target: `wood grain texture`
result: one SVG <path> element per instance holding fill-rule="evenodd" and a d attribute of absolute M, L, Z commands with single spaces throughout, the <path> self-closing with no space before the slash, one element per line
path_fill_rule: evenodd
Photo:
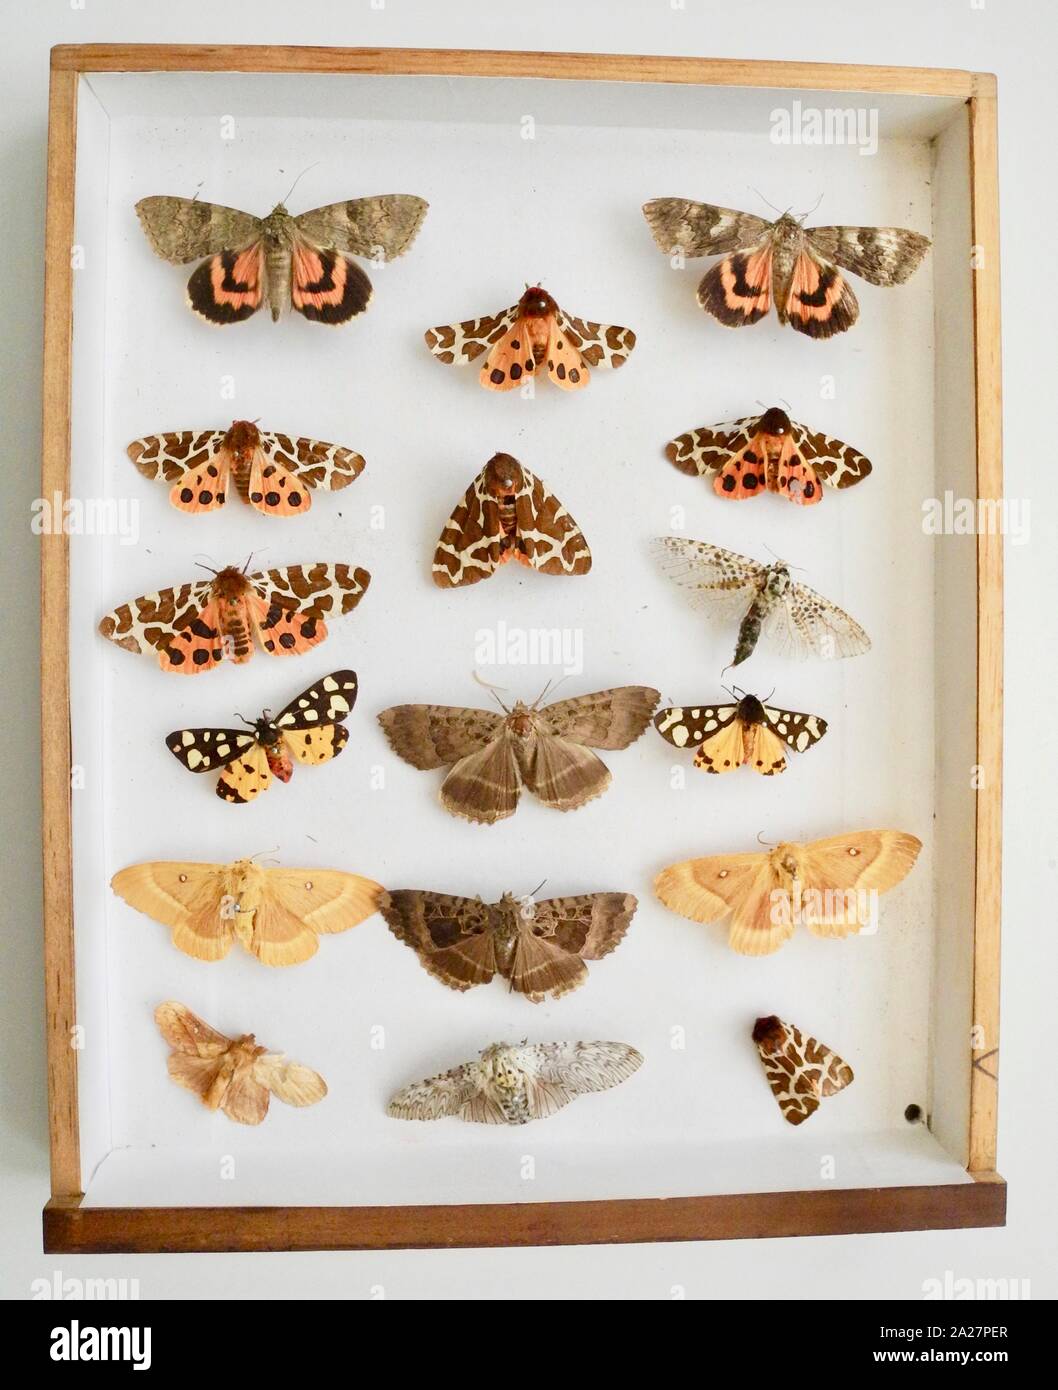
<path fill-rule="evenodd" d="M 693 84 L 829 91 L 929 95 L 970 99 L 975 75 L 962 70 L 666 56 L 427 49 L 254 46 L 102 44 L 98 45 L 60 45 L 51 50 L 52 67 L 81 72 L 183 71 L 224 72 L 371 73 L 398 75 L 433 75 L 540 78 Z"/>
<path fill-rule="evenodd" d="M 41 535 L 41 680 L 43 911 L 51 1179 L 52 1195 L 69 1196 L 81 1190 L 76 1050 L 71 1046 L 76 1004 L 71 843 L 71 769 L 68 633 L 68 538 L 62 533 Z M 45 249 L 45 300 L 41 496 L 69 495 L 72 323 L 71 249 L 74 241 L 74 190 L 78 76 L 74 71 L 52 71 L 50 88 Z"/>
<path fill-rule="evenodd" d="M 993 1170 L 996 1163 L 998 1095 L 1002 830 L 1003 606 L 1003 535 L 981 533 L 977 540 L 978 594 L 977 653 L 977 760 L 983 780 L 977 793 L 973 1016 L 981 1045 L 973 1050 L 968 1171 Z M 996 81 L 990 74 L 978 74 L 970 107 L 970 133 L 972 238 L 978 260 L 973 276 L 975 407 L 978 497 L 1001 500 L 1003 493 L 1001 383 L 999 220 Z"/>
<path fill-rule="evenodd" d="M 1006 1188 L 1001 1179 L 955 1185 L 812 1191 L 593 1202 L 491 1204 L 440 1207 L 150 1208 L 93 1208 L 54 1199 L 44 1209 L 44 1250 L 50 1253 L 133 1253 L 430 1248 L 472 1248 L 758 1238 L 997 1226 L 1005 1223 Z"/>

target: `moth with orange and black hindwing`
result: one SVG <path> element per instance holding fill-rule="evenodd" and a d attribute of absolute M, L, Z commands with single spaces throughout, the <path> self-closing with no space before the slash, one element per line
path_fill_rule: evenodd
<path fill-rule="evenodd" d="M 311 505 L 310 490 L 338 491 L 357 479 L 366 464 L 362 456 L 343 446 L 259 429 L 255 423 L 235 420 L 229 430 L 169 432 L 142 437 L 127 445 L 128 456 L 143 476 L 172 484 L 168 500 L 176 509 L 193 514 L 216 511 L 227 503 L 233 484 L 238 497 L 264 515 L 292 516 L 307 512 Z"/>
<path fill-rule="evenodd" d="M 697 746 L 694 766 L 718 775 L 746 765 L 764 776 L 783 773 L 787 766 L 783 745 L 799 753 L 815 745 L 827 732 L 827 722 L 820 717 L 786 710 L 764 703 L 753 694 L 744 694 L 735 703 L 667 708 L 658 711 L 653 720 L 656 730 L 667 742 L 680 749 Z"/>
<path fill-rule="evenodd" d="M 212 573 L 213 578 L 191 582 L 131 600 L 102 617 L 98 626 L 99 633 L 125 650 L 140 653 L 155 652 L 162 670 L 182 674 L 196 674 L 213 669 L 226 659 L 240 665 L 252 659 L 255 639 L 270 656 L 285 656 L 311 650 L 328 636 L 326 618 L 350 613 L 360 601 L 370 582 L 370 574 L 360 567 L 320 562 L 307 566 L 295 566 L 253 573 L 230 566 Z"/>
<path fill-rule="evenodd" d="M 622 367 L 636 344 L 634 331 L 620 326 L 600 324 L 567 314 L 544 289 L 528 286 L 520 301 L 495 315 L 429 329 L 424 336 L 430 351 L 445 364 L 463 365 L 487 354 L 479 373 L 479 384 L 486 389 L 500 392 L 512 390 L 539 374 L 546 363 L 546 375 L 557 386 L 568 391 L 582 390 L 589 383 L 592 367 Z"/>
<path fill-rule="evenodd" d="M 187 283 L 187 303 L 193 311 L 210 322 L 223 325 L 247 319 L 267 302 L 274 322 L 290 307 L 311 321 L 341 325 L 366 309 L 373 293 L 370 280 L 350 256 L 386 261 L 402 255 L 413 243 L 429 206 L 423 199 L 409 195 L 381 195 L 335 203 L 294 216 L 280 203 L 263 219 L 229 207 L 182 197 L 156 196 L 142 198 L 135 209 L 151 246 L 161 258 L 180 265 L 203 258 Z"/>
<path fill-rule="evenodd" d="M 331 673 L 300 694 L 274 717 L 267 710 L 251 724 L 252 731 L 210 727 L 175 730 L 165 738 L 167 748 L 188 770 L 198 773 L 222 770 L 215 791 L 220 798 L 235 804 L 245 804 L 270 787 L 273 776 L 287 783 L 293 774 L 293 761 L 314 765 L 332 760 L 343 750 L 349 735 L 344 723 L 357 697 L 357 682 L 355 672 L 343 670 Z"/>
<path fill-rule="evenodd" d="M 708 270 L 698 286 L 698 304 L 725 326 L 738 327 L 759 321 L 774 307 L 779 321 L 812 338 L 826 338 L 850 328 L 859 316 L 857 299 L 839 267 L 855 273 L 876 286 L 902 285 L 917 268 L 931 243 L 927 237 L 907 229 L 888 227 L 825 226 L 808 228 L 787 212 L 772 222 L 739 210 L 672 197 L 652 200 L 642 210 L 658 247 L 667 254 L 679 253 L 686 258 L 719 255 L 724 257 Z"/>
<path fill-rule="evenodd" d="M 586 539 L 570 514 L 540 479 L 508 454 L 496 453 L 478 474 L 444 526 L 433 559 L 433 580 L 440 588 L 464 587 L 491 576 L 498 568 L 512 560 L 528 568 L 554 575 L 585 575 L 593 564 Z"/>
<path fill-rule="evenodd" d="M 721 497 L 741 501 L 769 490 L 803 507 L 822 501 L 823 485 L 842 490 L 862 481 L 873 470 L 870 461 L 858 451 L 838 439 L 811 430 L 792 419 L 779 407 L 771 407 L 761 415 L 710 427 L 701 427 L 674 438 L 666 447 L 667 456 L 677 469 L 689 475 L 711 478 L 714 492 Z"/>

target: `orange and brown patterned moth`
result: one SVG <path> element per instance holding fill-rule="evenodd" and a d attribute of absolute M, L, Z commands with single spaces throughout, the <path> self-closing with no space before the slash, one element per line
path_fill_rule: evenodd
<path fill-rule="evenodd" d="M 841 490 L 862 481 L 872 470 L 872 464 L 858 451 L 838 439 L 813 431 L 793 420 L 780 407 L 771 407 L 759 416 L 692 430 L 671 440 L 665 454 L 676 467 L 688 475 L 712 478 L 713 491 L 720 497 L 741 500 L 771 491 L 803 507 L 821 502 L 824 484 Z"/>
<path fill-rule="evenodd" d="M 338 491 L 354 481 L 366 466 L 363 457 L 350 449 L 312 439 L 261 430 L 251 421 L 235 421 L 228 430 L 170 432 L 142 437 L 127 445 L 129 458 L 144 477 L 173 484 L 168 497 L 173 507 L 188 513 L 214 512 L 225 505 L 233 485 L 240 499 L 265 515 L 290 516 L 307 512 L 311 505 L 310 490 Z"/>
<path fill-rule="evenodd" d="M 656 730 L 667 742 L 680 749 L 697 746 L 694 766 L 713 774 L 721 774 L 745 765 L 762 775 L 775 775 L 785 771 L 787 764 L 783 745 L 797 752 L 805 751 L 821 739 L 827 731 L 827 722 L 818 716 L 784 710 L 764 703 L 753 694 L 744 694 L 734 703 L 690 707 L 672 707 L 659 710 L 653 720 Z"/>
<path fill-rule="evenodd" d="M 581 986 L 588 978 L 585 960 L 596 960 L 612 952 L 624 937 L 638 903 L 633 895 L 616 892 L 603 892 L 537 901 L 530 896 L 518 898 L 507 892 L 497 903 L 421 890 L 400 889 L 384 892 L 379 907 L 393 934 L 414 949 L 426 971 L 447 986 L 460 992 L 491 981 L 497 974 L 509 981 L 510 988 L 537 1004 L 549 996 L 555 999 Z"/>
<path fill-rule="evenodd" d="M 187 282 L 188 307 L 211 323 L 223 325 L 245 320 L 267 303 L 274 322 L 290 307 L 311 321 L 341 325 L 366 309 L 372 295 L 371 281 L 350 256 L 388 261 L 403 254 L 413 242 L 429 206 L 423 199 L 408 195 L 381 195 L 335 203 L 294 216 L 280 203 L 264 218 L 217 204 L 173 196 L 149 196 L 136 203 L 136 211 L 151 246 L 160 257 L 176 265 L 202 260 Z"/>
<path fill-rule="evenodd" d="M 538 478 L 511 456 L 500 452 L 492 457 L 473 481 L 443 528 L 434 556 L 433 579 L 440 588 L 464 587 L 491 576 L 499 567 L 511 561 L 549 575 L 587 575 L 593 562 L 586 540 L 567 510 Z"/>
<path fill-rule="evenodd" d="M 175 730 L 165 738 L 167 748 L 188 770 L 199 773 L 222 770 L 216 788 L 217 795 L 232 804 L 247 804 L 270 786 L 274 777 L 286 784 L 293 774 L 294 761 L 315 766 L 339 756 L 349 737 L 344 722 L 357 698 L 356 674 L 348 669 L 329 674 L 297 696 L 275 717 L 267 710 L 246 729 L 205 727 Z"/>
<path fill-rule="evenodd" d="M 249 858 L 226 864 L 157 861 L 132 865 L 118 872 L 110 882 L 114 892 L 136 910 L 171 929 L 173 946 L 197 960 L 210 961 L 224 960 L 235 942 L 265 965 L 276 968 L 301 963 L 317 953 L 319 935 L 343 933 L 377 912 L 381 886 L 370 879 L 336 870 L 277 867 L 266 868 Z"/>
<path fill-rule="evenodd" d="M 421 771 L 451 766 L 439 792 L 442 805 L 453 815 L 488 825 L 515 813 L 523 784 L 549 807 L 564 811 L 579 808 L 608 789 L 612 775 L 592 749 L 625 749 L 642 734 L 658 701 L 657 690 L 629 685 L 540 706 L 543 695 L 530 707 L 519 701 L 501 714 L 488 710 L 432 705 L 400 705 L 385 710 L 377 717 L 395 753 Z"/>
<path fill-rule="evenodd" d="M 268 1115 L 270 1095 L 297 1108 L 315 1104 L 327 1094 L 327 1086 L 319 1073 L 258 1045 L 253 1033 L 231 1038 L 212 1028 L 181 1003 L 169 1001 L 157 1007 L 154 1018 L 163 1037 L 173 1050 L 168 1059 L 168 1072 L 174 1083 L 193 1092 L 210 1111 L 220 1109 L 236 1123 L 257 1125 Z"/>
<path fill-rule="evenodd" d="M 875 923 L 876 896 L 900 884 L 915 864 L 922 842 L 909 833 L 892 830 L 863 830 L 804 843 L 784 842 L 769 851 L 708 856 L 689 860 L 663 868 L 654 881 L 655 894 L 670 910 L 699 923 L 712 923 L 730 919 L 728 945 L 743 955 L 767 955 L 779 949 L 793 934 L 798 923 L 820 937 L 845 937 Z"/>
<path fill-rule="evenodd" d="M 445 364 L 463 365 L 487 354 L 479 373 L 479 385 L 491 391 L 509 391 L 523 384 L 546 366 L 546 375 L 563 390 L 582 390 L 590 381 L 590 367 L 618 368 L 625 363 L 637 340 L 631 329 L 584 320 L 565 313 L 550 294 L 538 286 L 528 287 L 519 302 L 494 315 L 427 330 L 424 340 L 432 353 Z"/>
<path fill-rule="evenodd" d="M 606 1090 L 628 1079 L 641 1065 L 644 1057 L 629 1044 L 607 1041 L 565 1041 L 514 1045 L 495 1043 L 483 1050 L 479 1058 L 403 1088 L 391 1098 L 387 1111 L 390 1117 L 409 1120 L 433 1120 L 453 1115 L 470 1122 L 519 1125 L 549 1117 L 580 1095 Z"/>
<path fill-rule="evenodd" d="M 838 266 L 850 271 L 879 286 L 903 284 L 917 268 L 931 243 L 924 235 L 904 229 L 839 226 L 806 227 L 788 212 L 772 222 L 745 212 L 677 198 L 660 198 L 644 204 L 643 212 L 659 249 L 670 255 L 677 252 L 688 258 L 717 255 L 724 257 L 708 270 L 698 286 L 698 304 L 725 326 L 737 327 L 758 322 L 774 306 L 779 321 L 812 338 L 826 338 L 850 328 L 859 316 L 857 299 Z"/>
<path fill-rule="evenodd" d="M 757 1018 L 752 1033 L 768 1082 L 784 1117 L 790 1124 L 800 1125 L 818 1109 L 820 1102 L 848 1086 L 854 1079 L 853 1071 L 842 1058 L 814 1038 L 805 1036 L 795 1027 L 773 1015 Z"/>
<path fill-rule="evenodd" d="M 359 603 L 370 582 L 369 572 L 356 566 L 320 562 L 307 566 L 296 566 L 253 573 L 231 566 L 211 573 L 213 577 L 146 595 L 119 606 L 101 619 L 98 629 L 103 636 L 126 650 L 139 653 L 155 652 L 162 670 L 182 674 L 197 674 L 215 668 L 225 659 L 239 665 L 252 659 L 255 640 L 273 657 L 306 652 L 327 638 L 326 618 L 347 614 Z"/>

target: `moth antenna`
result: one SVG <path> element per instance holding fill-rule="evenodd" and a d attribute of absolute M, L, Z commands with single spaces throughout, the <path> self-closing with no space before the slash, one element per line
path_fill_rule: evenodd
<path fill-rule="evenodd" d="M 274 847 L 273 849 L 258 852 L 250 856 L 251 859 L 256 860 L 266 855 L 273 855 L 278 853 L 278 847 Z"/>
<path fill-rule="evenodd" d="M 196 567 L 200 567 L 205 569 L 212 574 L 216 575 L 219 571 L 203 561 L 195 560 Z"/>
<path fill-rule="evenodd" d="M 793 409 L 789 402 L 784 398 L 780 398 L 780 402 L 785 406 L 788 412 Z"/>
<path fill-rule="evenodd" d="M 244 576 L 247 572 L 254 556 L 258 552 L 251 552 L 242 570 Z"/>
<path fill-rule="evenodd" d="M 804 220 L 818 209 L 823 199 L 824 194 L 822 192 L 813 207 L 798 217 L 798 221 L 803 223 Z"/>
<path fill-rule="evenodd" d="M 547 881 L 545 876 L 545 880 L 541 881 L 527 896 L 531 899 L 535 898 L 535 896 L 546 883 Z"/>
<path fill-rule="evenodd" d="M 783 559 L 782 557 L 772 550 L 770 546 L 765 545 L 765 547 L 777 562 L 788 569 L 795 569 L 803 572 L 805 567 L 793 565 Z"/>
<path fill-rule="evenodd" d="M 549 681 L 534 704 L 533 708 L 539 707 L 540 702 L 548 692 L 556 690 L 569 676 L 564 676 L 555 681 Z"/>
<path fill-rule="evenodd" d="M 775 692 L 775 686 L 772 690 L 762 701 L 763 704 L 770 700 L 773 696 Z"/>
<path fill-rule="evenodd" d="M 255 727 L 256 721 L 249 719 L 237 712 L 234 712 L 234 717 L 238 718 L 251 727 Z"/>
<path fill-rule="evenodd" d="M 771 842 L 763 841 L 762 836 L 763 832 L 758 832 L 757 837 L 757 841 L 762 845 L 769 848 L 774 847 Z"/>
<path fill-rule="evenodd" d="M 751 187 L 751 191 L 756 194 L 756 196 L 770 208 L 780 214 L 779 216 L 786 215 L 782 212 L 756 189 Z"/>
<path fill-rule="evenodd" d="M 297 184 L 303 176 L 314 168 L 318 167 L 319 161 L 315 162 L 317 163 L 312 164 L 305 169 L 295 178 L 294 182 L 281 202 L 285 205 L 295 189 Z"/>
<path fill-rule="evenodd" d="M 510 710 L 499 697 L 496 691 L 504 691 L 506 694 L 506 688 L 493 685 L 481 678 L 475 669 L 472 673 L 473 679 L 480 685 L 489 690 L 505 713 L 510 713 Z"/>

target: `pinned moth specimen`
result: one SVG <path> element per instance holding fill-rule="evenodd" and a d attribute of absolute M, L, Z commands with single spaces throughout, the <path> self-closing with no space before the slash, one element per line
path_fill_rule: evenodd
<path fill-rule="evenodd" d="M 712 477 L 713 491 L 720 497 L 741 500 L 771 491 L 802 507 L 822 501 L 824 483 L 839 490 L 855 485 L 870 474 L 873 465 L 860 453 L 842 441 L 811 430 L 790 418 L 780 407 L 770 407 L 763 414 L 712 427 L 702 427 L 678 436 L 667 445 L 666 455 L 679 470 L 691 476 Z"/>
<path fill-rule="evenodd" d="M 630 1077 L 644 1061 L 639 1051 L 624 1043 L 568 1041 L 528 1045 L 493 1044 L 482 1051 L 480 1058 L 434 1077 L 407 1086 L 393 1095 L 386 1113 L 398 1119 L 431 1120 L 455 1115 L 472 1122 L 518 1125 L 548 1117 L 580 1095 L 609 1089 Z"/>
<path fill-rule="evenodd" d="M 429 329 L 424 339 L 431 352 L 445 364 L 464 365 L 488 353 L 478 375 L 480 386 L 493 391 L 509 391 L 523 384 L 546 366 L 546 374 L 555 385 L 565 390 L 582 390 L 590 381 L 590 368 L 622 366 L 635 345 L 636 336 L 631 329 L 588 321 L 567 314 L 542 287 L 527 287 L 521 299 L 509 308 L 489 317 Z"/>
<path fill-rule="evenodd" d="M 432 705 L 400 705 L 385 710 L 377 717 L 393 749 L 403 759 L 422 771 L 451 766 L 440 790 L 441 805 L 453 815 L 488 825 L 515 813 L 523 784 L 549 807 L 564 811 L 578 808 L 603 793 L 612 781 L 610 771 L 592 749 L 625 749 L 643 733 L 660 696 L 655 689 L 627 685 L 540 706 L 543 695 L 530 707 L 519 701 L 501 714 L 488 710 Z"/>
<path fill-rule="evenodd" d="M 671 707 L 658 711 L 653 720 L 657 732 L 672 745 L 681 749 L 697 745 L 694 766 L 717 775 L 746 765 L 762 775 L 772 775 L 784 772 L 787 764 L 783 745 L 797 752 L 805 751 L 821 739 L 827 731 L 827 722 L 818 716 L 789 711 L 765 704 L 753 694 L 744 694 L 734 703 L 696 707 Z"/>
<path fill-rule="evenodd" d="M 294 698 L 275 718 L 267 709 L 247 730 L 208 727 L 177 730 L 165 737 L 168 750 L 190 771 L 198 773 L 221 770 L 215 793 L 228 802 L 245 805 L 270 786 L 273 776 L 286 784 L 293 776 L 293 761 L 314 765 L 330 761 L 341 753 L 349 737 L 344 721 L 356 700 L 357 688 L 356 674 L 348 669 L 329 674 Z"/>
<path fill-rule="evenodd" d="M 278 967 L 298 964 L 316 955 L 320 934 L 336 934 L 354 927 L 378 910 L 381 885 L 359 875 L 328 869 L 263 867 L 251 858 L 227 864 L 155 861 L 133 865 L 118 872 L 111 881 L 112 890 L 132 907 L 172 930 L 172 944 L 183 953 L 201 961 L 224 960 L 235 941 L 264 965 Z"/>
<path fill-rule="evenodd" d="M 830 1097 L 854 1081 L 853 1071 L 839 1056 L 814 1038 L 803 1036 L 797 1028 L 773 1015 L 757 1019 L 752 1032 L 768 1082 L 785 1118 L 790 1124 L 799 1125 L 818 1109 L 821 1099 Z"/>
<path fill-rule="evenodd" d="M 824 659 L 857 655 L 870 650 L 870 639 L 860 625 L 845 611 L 804 584 L 793 580 L 786 563 L 763 564 L 750 558 L 701 541 L 669 536 L 655 539 L 654 548 L 662 570 L 672 581 L 691 592 L 692 603 L 724 618 L 738 618 L 739 626 L 732 666 L 738 666 L 753 653 L 762 635 L 778 648 L 802 659 L 814 654 Z"/>
<path fill-rule="evenodd" d="M 568 511 L 539 479 L 510 455 L 497 453 L 487 462 L 445 524 L 435 552 L 432 571 L 435 584 L 443 588 L 464 587 L 489 577 L 502 565 L 512 562 L 552 575 L 583 575 L 591 571 L 592 557 L 585 538 Z"/>
<path fill-rule="evenodd" d="M 518 899 L 506 892 L 498 903 L 426 891 L 403 889 L 383 893 L 379 907 L 393 934 L 416 951 L 424 968 L 444 984 L 461 992 L 490 981 L 498 974 L 510 982 L 510 988 L 537 1004 L 549 996 L 557 998 L 585 984 L 588 974 L 584 961 L 599 959 L 614 950 L 624 936 L 638 904 L 631 894 L 606 892 L 536 901 L 530 897 Z"/>
<path fill-rule="evenodd" d="M 239 498 L 264 515 L 291 516 L 307 512 L 311 506 L 310 490 L 338 491 L 357 479 L 365 465 L 364 458 L 350 449 L 312 439 L 259 430 L 251 421 L 235 421 L 228 430 L 171 432 L 138 438 L 126 447 L 130 459 L 144 477 L 173 484 L 168 497 L 172 506 L 187 513 L 213 512 L 224 506 L 233 485 Z"/>
<path fill-rule="evenodd" d="M 321 643 L 329 632 L 324 618 L 347 614 L 359 603 L 370 581 L 370 574 L 360 567 L 319 562 L 306 567 L 296 566 L 253 573 L 230 566 L 211 573 L 213 578 L 186 583 L 135 599 L 106 614 L 98 624 L 99 633 L 120 647 L 136 653 L 154 652 L 163 671 L 192 675 L 212 669 L 226 659 L 240 665 L 252 659 L 255 640 L 272 657 L 306 652 Z"/>
<path fill-rule="evenodd" d="M 258 1045 L 253 1033 L 230 1038 L 212 1028 L 181 1003 L 170 1001 L 157 1006 L 154 1018 L 163 1037 L 173 1050 L 168 1059 L 168 1072 L 174 1082 L 198 1095 L 203 1104 L 213 1112 L 221 1108 L 230 1119 L 241 1124 L 258 1125 L 268 1114 L 270 1094 L 289 1105 L 303 1107 L 317 1103 L 328 1093 L 324 1080 L 314 1070 Z"/>
<path fill-rule="evenodd" d="M 644 204 L 643 211 L 657 245 L 668 255 L 677 251 L 687 258 L 720 255 L 724 257 L 708 270 L 698 286 L 698 304 L 725 326 L 737 327 L 758 322 L 774 307 L 779 321 L 812 338 L 826 338 L 850 329 L 860 315 L 856 295 L 838 267 L 855 273 L 876 286 L 904 284 L 919 265 L 931 243 L 920 233 L 893 227 L 820 226 L 808 229 L 788 211 L 772 222 L 745 212 L 677 198 L 661 198 Z"/>
<path fill-rule="evenodd" d="M 876 922 L 877 895 L 898 885 L 912 869 L 922 845 L 912 834 L 893 830 L 864 830 L 805 843 L 783 842 L 766 852 L 719 855 L 689 860 L 664 868 L 654 881 L 656 895 L 668 908 L 695 922 L 714 923 L 729 918 L 729 946 L 743 955 L 767 955 L 779 949 L 799 923 L 820 937 L 846 937 Z"/>
<path fill-rule="evenodd" d="M 202 260 L 187 282 L 187 303 L 194 312 L 213 324 L 225 325 L 246 319 L 267 303 L 274 322 L 291 307 L 311 321 L 341 325 L 366 309 L 373 293 L 369 278 L 350 256 L 386 261 L 402 255 L 412 244 L 429 206 L 423 199 L 409 195 L 381 195 L 336 203 L 292 216 L 281 202 L 265 218 L 193 198 L 149 196 L 136 203 L 136 211 L 152 249 L 162 258 L 177 265 Z"/>

